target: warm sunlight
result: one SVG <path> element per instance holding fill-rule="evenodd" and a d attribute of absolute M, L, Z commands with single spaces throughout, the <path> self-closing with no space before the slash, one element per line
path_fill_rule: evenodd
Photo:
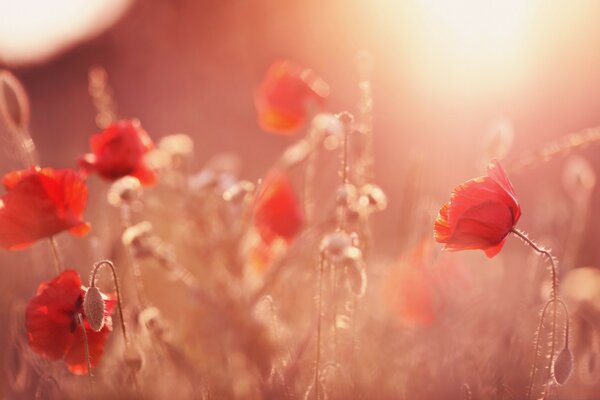
<path fill-rule="evenodd" d="M 427 86 L 434 85 L 436 91 L 446 88 L 456 89 L 456 85 L 462 85 L 464 80 L 486 86 L 502 86 L 513 83 L 519 76 L 523 66 L 520 55 L 527 38 L 527 30 L 531 17 L 532 2 L 517 0 L 494 1 L 490 0 L 459 0 L 455 1 L 435 0 L 425 0 L 414 3 L 414 10 L 418 20 L 412 44 L 415 48 L 416 62 L 421 80 L 425 80 Z M 448 79 L 449 75 L 457 79 Z"/>

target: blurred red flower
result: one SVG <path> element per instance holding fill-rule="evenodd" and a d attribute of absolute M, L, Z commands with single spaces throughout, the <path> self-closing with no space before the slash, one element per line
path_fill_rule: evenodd
<path fill-rule="evenodd" d="M 156 181 L 156 174 L 145 164 L 144 156 L 155 146 L 147 133 L 141 126 L 138 120 L 123 120 L 111 124 L 101 132 L 93 135 L 90 140 L 92 153 L 86 154 L 79 159 L 79 164 L 85 173 L 97 173 L 104 178 L 112 181 L 125 176 L 132 176 L 138 178 L 143 185 L 153 185 Z"/>
<path fill-rule="evenodd" d="M 261 237 L 265 243 L 269 244 L 275 239 L 279 237 L 289 242 L 296 236 L 302 227 L 304 220 L 301 206 L 296 196 L 291 183 L 287 175 L 278 171 L 274 171 L 268 175 L 260 191 L 257 196 L 254 213 L 254 223 Z"/>
<path fill-rule="evenodd" d="M 497 161 L 492 161 L 488 169 L 488 176 L 476 178 L 456 187 L 453 191 L 449 202 L 444 205 L 440 210 L 434 226 L 434 236 L 437 241 L 445 244 L 445 249 L 451 250 L 482 249 L 490 259 L 497 254 L 503 246 L 507 236 L 520 218 L 521 212 L 514 190 L 503 169 Z"/>
<path fill-rule="evenodd" d="M 255 104 L 258 111 L 258 119 L 262 128 L 269 132 L 281 134 L 290 134 L 302 127 L 308 115 L 311 105 L 322 108 L 326 97 L 329 95 L 329 86 L 310 69 L 306 69 L 289 61 L 280 61 L 271 65 L 255 96 Z"/>
<path fill-rule="evenodd" d="M 431 246 L 430 239 L 421 241 L 410 254 L 393 269 L 390 276 L 386 279 L 383 291 L 385 301 L 393 312 L 405 323 L 412 326 L 429 326 L 436 320 L 436 310 L 434 298 L 434 282 L 428 268 L 432 260 L 430 254 Z"/>
<path fill-rule="evenodd" d="M 66 270 L 52 280 L 41 284 L 37 290 L 36 295 L 29 301 L 26 311 L 26 325 L 30 347 L 34 352 L 51 360 L 64 359 L 69 371 L 78 375 L 88 373 L 84 344 L 83 331 L 76 317 L 80 312 L 84 317 L 84 324 L 88 342 L 91 366 L 97 366 L 101 359 L 108 336 L 112 328 L 111 316 L 116 304 L 114 297 L 103 295 L 105 302 L 105 325 L 98 333 L 93 330 L 85 318 L 82 305 L 84 296 L 87 289 L 81 285 L 81 280 L 79 274 L 72 270 Z"/>
<path fill-rule="evenodd" d="M 23 249 L 39 239 L 50 237 L 65 230 L 77 235 L 85 235 L 91 227 L 82 220 L 82 215 L 86 205 L 88 193 L 86 183 L 77 172 L 69 169 L 59 169 L 32 167 L 29 169 L 11 172 L 5 175 L 2 182 L 6 189 L 6 194 L 0 198 L 0 246 L 8 250 Z"/>

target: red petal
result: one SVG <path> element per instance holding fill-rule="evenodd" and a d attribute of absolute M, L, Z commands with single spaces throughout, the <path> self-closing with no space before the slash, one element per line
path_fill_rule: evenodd
<path fill-rule="evenodd" d="M 292 134 L 300 128 L 301 128 L 304 123 L 304 115 L 294 115 L 288 114 L 274 110 L 266 110 L 259 113 L 259 125 L 266 131 L 286 135 Z"/>
<path fill-rule="evenodd" d="M 303 224 L 303 216 L 301 207 L 297 199 L 288 176 L 280 172 L 272 172 L 265 180 L 264 186 L 257 196 L 254 217 L 255 224 L 263 240 L 268 244 L 276 237 L 280 237 L 288 241 L 292 240 L 300 230 Z"/>
<path fill-rule="evenodd" d="M 76 304 L 81 293 L 80 287 L 81 283 L 79 275 L 74 270 L 66 270 L 54 279 L 40 285 L 35 296 L 28 303 L 26 311 L 26 325 L 30 348 L 35 352 L 52 360 L 61 359 L 70 345 L 71 335 L 70 331 L 72 318 L 72 314 L 75 310 Z"/>
<path fill-rule="evenodd" d="M 312 71 L 301 67 L 289 61 L 281 61 L 271 65 L 255 96 L 255 103 L 259 113 L 259 121 L 262 127 L 268 131 L 278 133 L 289 133 L 300 128 L 306 119 L 310 103 L 316 104 L 319 108 L 323 106 L 324 100 L 329 95 L 329 86 Z"/>
<path fill-rule="evenodd" d="M 77 375 L 87 374 L 88 372 L 84 341 L 82 330 L 79 324 L 72 335 L 72 339 L 65 355 L 65 361 L 70 372 Z M 104 352 L 104 347 L 110 333 L 110 327 L 105 325 L 99 332 L 95 332 L 89 325 L 87 321 L 84 321 L 85 329 L 87 336 L 89 351 L 91 366 L 96 367 L 100 362 Z"/>
<path fill-rule="evenodd" d="M 519 219 L 521 213 L 512 186 L 500 165 L 494 162 L 490 169 L 490 176 L 477 178 L 460 185 L 454 189 L 449 203 L 442 207 L 434 225 L 434 238 L 441 243 L 445 243 L 448 250 L 482 249 L 491 257 L 499 252 L 506 237 Z"/>
<path fill-rule="evenodd" d="M 2 198 L 0 210 L 0 246 L 9 249 L 22 248 L 40 239 L 52 236 L 63 231 L 78 227 L 85 223 L 80 219 L 87 203 L 87 186 L 81 177 L 73 170 L 55 170 L 46 168 L 20 171 L 9 174 L 5 177 L 5 183 L 10 189 Z"/>
<path fill-rule="evenodd" d="M 142 183 L 151 184 L 155 182 L 155 175 L 145 166 L 144 155 L 154 147 L 152 140 L 137 120 L 126 120 L 113 123 L 100 133 L 91 136 L 90 142 L 93 154 L 80 157 L 79 166 L 86 172 L 96 172 L 104 178 L 110 180 L 115 180 L 125 176 L 130 175 L 138 177 Z"/>

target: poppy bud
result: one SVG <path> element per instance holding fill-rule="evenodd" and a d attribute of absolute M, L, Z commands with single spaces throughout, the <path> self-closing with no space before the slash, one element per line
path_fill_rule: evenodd
<path fill-rule="evenodd" d="M 562 385 L 567 381 L 571 374 L 573 369 L 573 357 L 572 353 L 568 347 L 566 346 L 559 354 L 554 361 L 552 368 L 552 372 L 555 380 L 558 384 Z"/>
<path fill-rule="evenodd" d="M 97 287 L 93 286 L 86 291 L 84 296 L 83 305 L 86 319 L 95 332 L 99 332 L 104 326 L 105 303 L 100 292 Z"/>

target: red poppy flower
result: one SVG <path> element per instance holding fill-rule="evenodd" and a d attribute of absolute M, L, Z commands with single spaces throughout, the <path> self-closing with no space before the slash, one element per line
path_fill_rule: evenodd
<path fill-rule="evenodd" d="M 264 184 L 257 197 L 254 213 L 254 223 L 261 237 L 265 243 L 270 244 L 274 239 L 279 237 L 289 242 L 295 237 L 302 227 L 304 218 L 301 207 L 297 199 L 291 183 L 287 175 L 281 172 L 275 171 L 270 174 L 265 180 Z"/>
<path fill-rule="evenodd" d="M 132 176 L 138 178 L 143 185 L 153 185 L 156 180 L 156 174 L 144 163 L 144 157 L 154 146 L 153 142 L 137 120 L 124 120 L 113 123 L 100 133 L 93 135 L 90 140 L 92 153 L 87 154 L 80 158 L 79 163 L 84 172 L 89 173 L 95 172 L 104 178 L 112 181 L 125 176 Z"/>
<path fill-rule="evenodd" d="M 52 236 L 65 230 L 77 235 L 84 235 L 90 230 L 89 225 L 82 221 L 82 215 L 87 202 L 87 187 L 85 182 L 76 171 L 65 169 L 56 170 L 51 168 L 33 167 L 29 169 L 9 173 L 4 176 L 3 183 L 7 191 L 5 195 L 0 198 L 0 247 L 11 250 L 25 248 L 40 239 Z"/>
<path fill-rule="evenodd" d="M 496 161 L 492 161 L 488 170 L 488 176 L 476 178 L 456 187 L 453 191 L 449 202 L 440 209 L 434 228 L 434 236 L 437 241 L 445 244 L 445 248 L 449 250 L 482 249 L 490 259 L 500 251 L 508 235 L 519 220 L 521 212 L 514 190 L 503 169 Z"/>
<path fill-rule="evenodd" d="M 430 239 L 421 241 L 408 257 L 392 270 L 390 277 L 386 280 L 383 292 L 388 307 L 405 323 L 412 326 L 429 326 L 436 320 L 436 310 L 434 298 L 434 278 L 427 269 L 432 260 L 429 254 L 431 246 Z"/>
<path fill-rule="evenodd" d="M 261 127 L 267 131 L 280 134 L 290 134 L 302 127 L 307 116 L 311 102 L 321 109 L 325 100 L 329 93 L 329 86 L 311 70 L 299 66 L 289 61 L 282 61 L 272 64 L 267 73 L 265 78 L 256 93 L 255 102 Z"/>
<path fill-rule="evenodd" d="M 29 301 L 26 311 L 26 325 L 30 347 L 34 352 L 51 360 L 64 359 L 70 372 L 78 375 L 87 373 L 87 365 L 82 328 L 77 319 L 79 312 L 84 316 L 84 324 L 88 342 L 91 366 L 94 367 L 98 365 L 103 354 L 105 344 L 112 327 L 111 315 L 115 306 L 114 298 L 104 295 L 105 303 L 105 324 L 99 332 L 95 332 L 90 326 L 85 317 L 83 309 L 83 298 L 87 289 L 81 285 L 81 280 L 79 274 L 72 270 L 66 270 L 52 280 L 41 284 L 38 289 L 35 296 Z"/>

